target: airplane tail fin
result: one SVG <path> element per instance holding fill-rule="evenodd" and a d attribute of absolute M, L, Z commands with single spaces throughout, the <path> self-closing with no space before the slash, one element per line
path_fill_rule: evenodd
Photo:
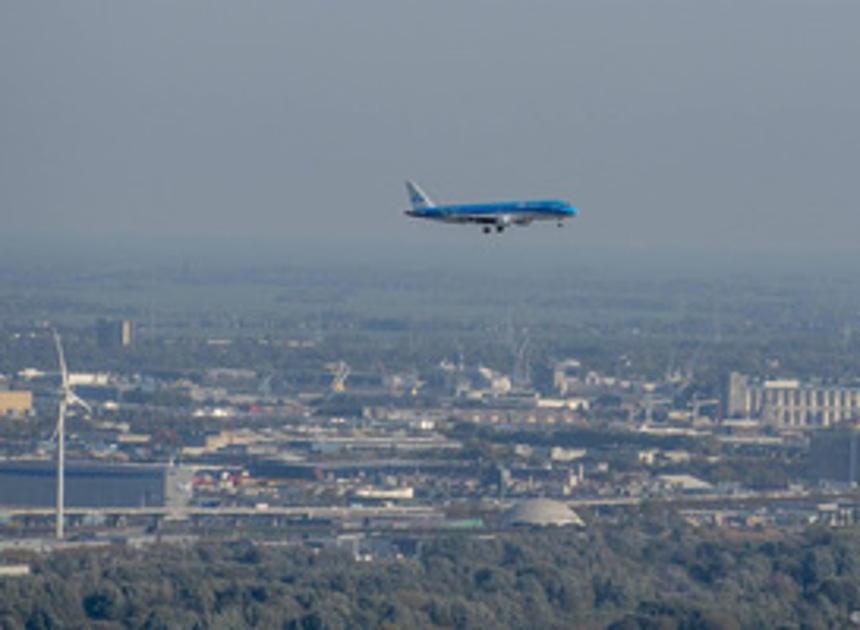
<path fill-rule="evenodd" d="M 413 210 L 420 210 L 436 206 L 417 184 L 410 180 L 407 180 L 406 185 L 410 202 L 412 206 Z"/>

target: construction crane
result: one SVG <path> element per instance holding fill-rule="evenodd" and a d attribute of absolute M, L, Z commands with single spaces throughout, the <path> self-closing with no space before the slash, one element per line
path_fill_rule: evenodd
<path fill-rule="evenodd" d="M 337 393 L 343 393 L 346 389 L 346 381 L 351 372 L 351 367 L 344 361 L 342 360 L 335 363 L 327 365 L 327 369 L 332 373 L 332 380 L 330 384 L 331 391 Z"/>
<path fill-rule="evenodd" d="M 672 401 L 667 398 L 658 397 L 649 392 L 642 399 L 642 404 L 644 408 L 645 416 L 645 426 L 651 426 L 653 422 L 653 413 L 656 406 L 666 406 L 671 405 Z"/>
<path fill-rule="evenodd" d="M 701 415 L 701 409 L 704 407 L 715 407 L 720 403 L 719 399 L 713 398 L 701 399 L 694 395 L 691 401 L 691 419 L 694 421 L 698 419 Z"/>
<path fill-rule="evenodd" d="M 414 397 L 418 395 L 420 389 L 424 384 L 419 378 L 418 373 L 414 371 L 403 373 L 389 373 L 383 362 L 380 360 L 376 362 L 376 366 L 381 375 L 383 384 L 387 388 L 390 395 L 395 396 L 400 396 L 405 389 Z"/>

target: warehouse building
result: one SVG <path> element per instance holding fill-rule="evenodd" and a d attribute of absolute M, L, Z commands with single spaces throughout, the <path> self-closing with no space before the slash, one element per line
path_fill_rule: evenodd
<path fill-rule="evenodd" d="M 155 464 L 118 464 L 91 462 L 68 462 L 65 471 L 65 503 L 67 507 L 94 508 L 127 507 L 165 507 L 186 505 L 191 498 L 192 472 L 189 468 Z M 45 460 L 18 460 L 0 462 L 0 506 L 11 507 L 53 507 L 56 501 L 56 462 Z"/>
<path fill-rule="evenodd" d="M 860 482 L 860 429 L 856 426 L 845 426 L 812 433 L 810 442 L 809 471 L 812 478 L 818 481 L 828 481 L 853 484 Z"/>

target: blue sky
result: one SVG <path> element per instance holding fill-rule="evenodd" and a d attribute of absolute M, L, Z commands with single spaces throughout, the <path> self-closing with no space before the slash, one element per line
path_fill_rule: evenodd
<path fill-rule="evenodd" d="M 155 238 L 265 239 L 273 248 L 330 252 L 333 257 L 386 252 L 389 258 L 489 252 L 561 261 L 575 251 L 773 252 L 780 255 L 853 251 L 860 228 L 856 184 L 860 150 L 859 4 L 847 1 L 647 2 L 612 0 L 518 2 L 513 0 L 317 2 L 251 1 L 2 3 L 0 14 L 0 205 L 6 239 L 19 235 Z M 404 218 L 404 178 L 416 178 L 432 196 L 451 201 L 563 196 L 583 212 L 566 230 L 537 226 L 488 244 L 475 229 L 420 224 Z"/>

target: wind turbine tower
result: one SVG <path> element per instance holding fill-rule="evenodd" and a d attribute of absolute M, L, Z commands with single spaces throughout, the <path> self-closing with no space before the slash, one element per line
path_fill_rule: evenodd
<path fill-rule="evenodd" d="M 56 538 L 61 541 L 64 536 L 64 488 L 65 458 L 65 416 L 68 409 L 74 406 L 81 407 L 89 413 L 92 411 L 89 405 L 79 397 L 71 388 L 60 335 L 55 328 L 53 333 L 58 359 L 61 378 L 61 394 L 56 432 L 58 442 L 57 469 L 56 514 Z"/>

